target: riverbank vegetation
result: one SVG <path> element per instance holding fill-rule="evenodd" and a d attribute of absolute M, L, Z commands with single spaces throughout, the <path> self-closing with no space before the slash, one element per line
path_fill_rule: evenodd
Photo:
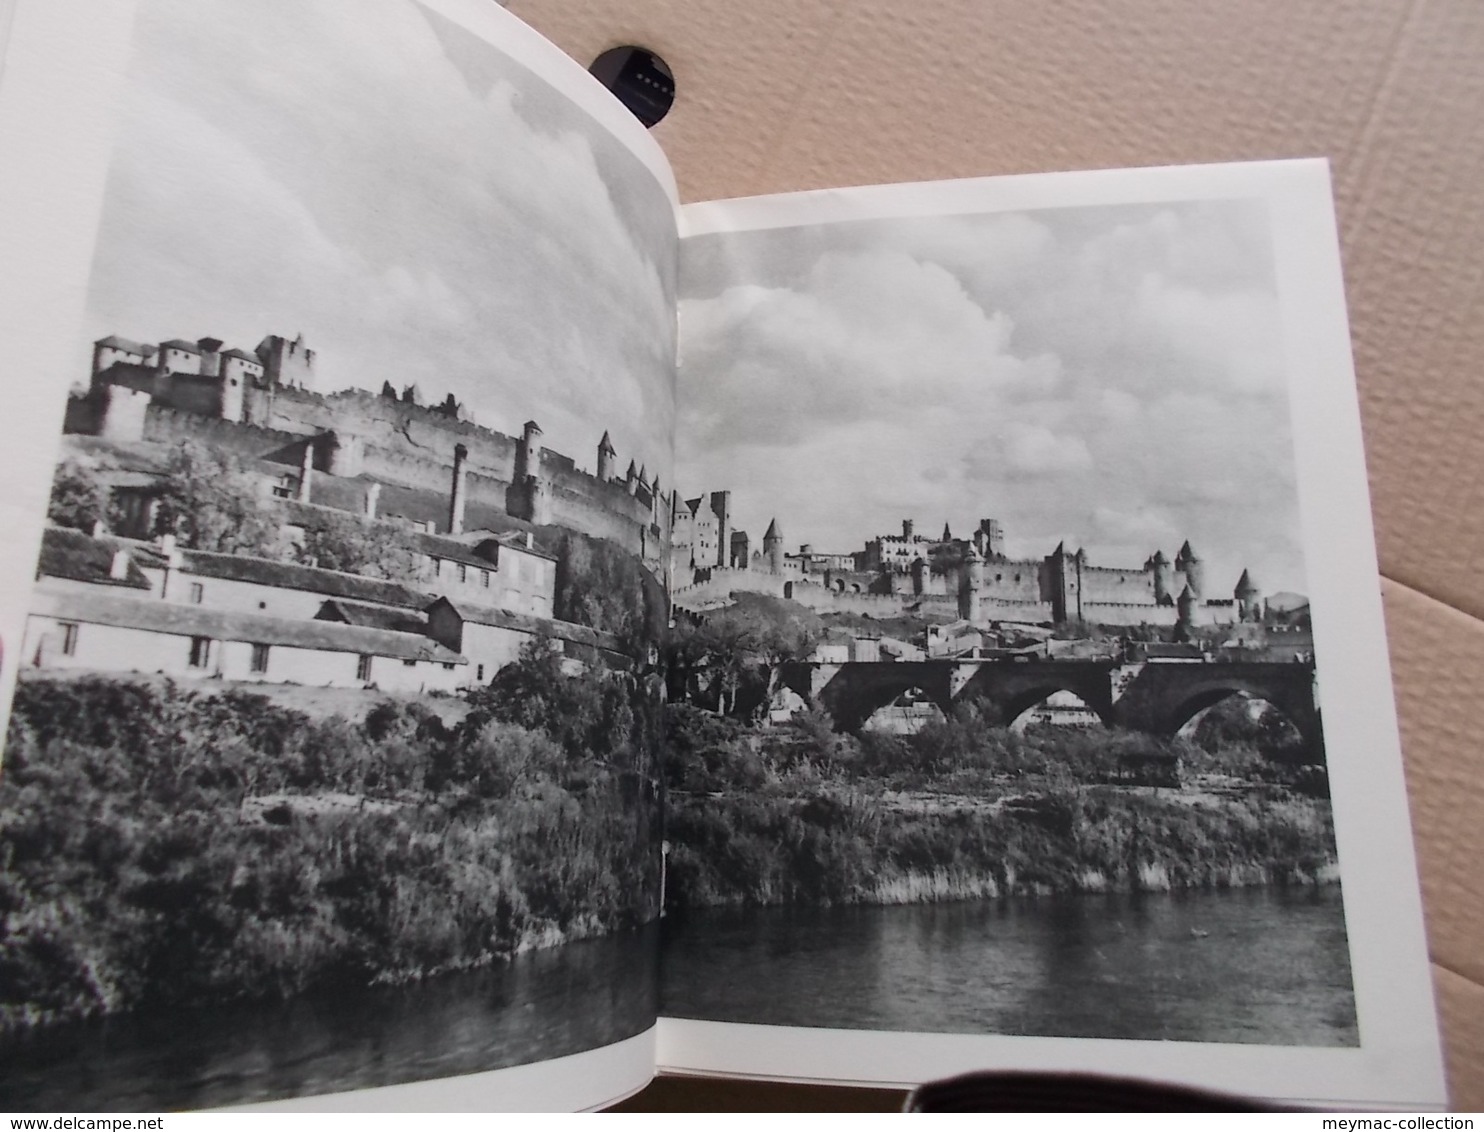
<path fill-rule="evenodd" d="M 654 687 L 629 674 L 565 675 L 549 650 L 532 648 L 471 700 L 456 724 L 417 701 L 381 699 L 356 718 L 314 718 L 246 690 L 187 690 L 156 680 L 32 678 L 17 687 L 0 789 L 0 1028 L 13 1030 L 63 1018 L 294 994 L 312 987 L 399 981 L 487 963 L 520 951 L 640 925 L 657 912 L 658 785 L 652 759 L 659 716 Z"/>
<path fill-rule="evenodd" d="M 668 855 L 667 904 L 673 907 L 764 904 L 898 903 L 1039 893 L 1314 883 L 1336 875 L 1332 822 L 1321 769 L 1294 762 L 1290 735 L 1240 701 L 1214 713 L 1186 740 L 1096 728 L 1049 726 L 1018 732 L 988 723 L 972 702 L 910 734 L 836 732 L 825 713 L 805 710 L 786 724 L 764 727 L 683 704 L 667 707 Z"/>

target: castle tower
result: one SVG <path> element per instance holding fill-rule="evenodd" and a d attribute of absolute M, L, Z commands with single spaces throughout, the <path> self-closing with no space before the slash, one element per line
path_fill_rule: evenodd
<path fill-rule="evenodd" d="M 1053 622 L 1063 622 L 1081 619 L 1081 562 L 1075 554 L 1068 552 L 1063 541 L 1044 561 L 1046 584 L 1043 600 L 1051 604 Z"/>
<path fill-rule="evenodd" d="M 461 443 L 454 446 L 449 505 L 448 530 L 450 534 L 460 534 L 464 531 L 467 496 L 467 466 L 468 448 Z"/>
<path fill-rule="evenodd" d="M 996 519 L 987 518 L 981 520 L 974 537 L 975 545 L 981 556 L 988 560 L 1003 558 L 1004 554 L 1002 525 Z"/>
<path fill-rule="evenodd" d="M 910 543 L 914 540 L 915 522 L 911 519 L 904 519 L 902 522 L 902 536 L 904 541 Z"/>
<path fill-rule="evenodd" d="M 541 473 L 541 449 L 539 441 L 542 431 L 537 423 L 532 420 L 524 423 L 522 436 L 517 443 L 513 480 L 506 494 L 506 510 L 510 515 L 538 524 L 549 524 L 551 511 L 550 486 Z"/>
<path fill-rule="evenodd" d="M 1185 581 L 1197 599 L 1203 597 L 1203 579 L 1204 569 L 1202 561 L 1192 548 L 1190 542 L 1186 540 L 1177 554 L 1174 564 L 1175 570 L 1184 575 Z"/>
<path fill-rule="evenodd" d="M 926 592 L 927 586 L 928 564 L 924 558 L 915 558 L 911 564 L 912 591 L 914 595 L 921 596 Z"/>
<path fill-rule="evenodd" d="M 1188 581 L 1183 587 L 1177 599 L 1177 620 L 1175 630 L 1176 641 L 1189 641 L 1195 622 L 1195 612 L 1197 604 L 1197 597 Z"/>
<path fill-rule="evenodd" d="M 727 565 L 732 539 L 731 506 L 730 491 L 712 491 L 709 497 L 710 507 L 717 520 L 717 548 L 716 565 Z"/>
<path fill-rule="evenodd" d="M 606 429 L 599 444 L 597 455 L 597 476 L 600 481 L 605 483 L 612 479 L 614 472 L 614 463 L 616 459 L 616 450 L 611 441 L 609 433 Z"/>
<path fill-rule="evenodd" d="M 103 401 L 102 415 L 98 427 L 98 435 L 106 439 L 121 441 L 138 441 L 143 439 L 148 409 L 152 402 L 151 394 L 121 385 L 107 384 L 98 389 Z"/>
<path fill-rule="evenodd" d="M 984 560 L 977 547 L 971 546 L 965 561 L 965 570 L 961 576 L 959 595 L 959 616 L 972 623 L 979 624 L 982 615 L 981 599 L 984 577 Z"/>
<path fill-rule="evenodd" d="M 783 537 L 776 519 L 771 520 L 763 539 L 763 552 L 769 573 L 775 575 L 782 575 L 784 566 L 784 558 Z"/>
<path fill-rule="evenodd" d="M 730 534 L 730 564 L 733 568 L 742 569 L 748 568 L 750 561 L 750 552 L 749 537 L 745 531 L 735 530 Z"/>
<path fill-rule="evenodd" d="M 314 369 L 315 351 L 305 346 L 302 334 L 298 334 L 294 340 L 290 341 L 278 335 L 269 335 L 260 342 L 254 352 L 264 367 L 264 377 L 270 386 L 294 386 L 312 390 L 315 380 Z"/>
<path fill-rule="evenodd" d="M 1238 609 L 1238 613 L 1240 621 L 1260 621 L 1262 616 L 1261 599 L 1260 591 L 1248 570 L 1244 568 L 1234 590 L 1234 596 Z"/>
<path fill-rule="evenodd" d="M 940 540 L 943 543 L 949 543 L 953 541 L 949 523 L 945 521 L 945 525 Z"/>
<path fill-rule="evenodd" d="M 522 482 L 528 477 L 540 475 L 540 452 L 539 439 L 543 433 L 540 427 L 534 420 L 528 420 L 523 426 L 523 433 L 517 444 L 515 461 L 514 476 L 516 482 Z"/>
<path fill-rule="evenodd" d="M 638 483 L 638 469 L 632 458 L 624 477 L 626 489 L 630 495 L 636 494 Z"/>
<path fill-rule="evenodd" d="M 1173 581 L 1170 563 L 1161 550 L 1157 549 L 1146 564 L 1146 569 L 1151 570 L 1153 574 L 1153 585 L 1155 604 L 1165 606 L 1172 604 L 1175 596 L 1172 592 Z"/>

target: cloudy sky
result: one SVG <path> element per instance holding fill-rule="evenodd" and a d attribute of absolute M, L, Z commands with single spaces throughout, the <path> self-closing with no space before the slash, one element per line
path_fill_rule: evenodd
<path fill-rule="evenodd" d="M 146 342 L 212 336 L 250 351 L 265 334 L 302 335 L 318 355 L 322 388 L 417 384 L 427 401 L 455 393 L 483 424 L 513 432 L 531 416 L 543 425 L 546 443 L 591 467 L 601 430 L 610 428 L 619 453 L 667 474 L 673 422 L 673 212 L 658 182 L 633 154 L 551 86 L 462 28 L 409 0 L 143 0 L 137 27 L 127 100 L 109 181 L 89 301 L 88 340 L 111 333 Z M 79 377 L 86 376 L 88 349 L 79 342 Z"/>
<path fill-rule="evenodd" d="M 1044 556 L 1060 541 L 1086 548 L 1094 564 L 1138 566 L 1158 547 L 1171 557 L 1187 537 L 1207 563 L 1208 595 L 1227 593 L 1247 566 L 1265 591 L 1305 589 L 1280 317 L 1265 208 L 1260 202 L 1227 201 L 861 221 L 695 236 L 682 246 L 681 367 L 677 466 L 683 491 L 732 488 L 736 520 L 757 542 L 776 515 L 790 550 L 807 541 L 820 550 L 852 550 L 911 516 L 922 533 L 967 536 L 982 517 L 1001 520 L 1011 555 Z"/>

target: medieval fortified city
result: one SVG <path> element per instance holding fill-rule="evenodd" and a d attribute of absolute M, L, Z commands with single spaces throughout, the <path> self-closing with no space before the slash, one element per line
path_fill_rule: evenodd
<path fill-rule="evenodd" d="M 235 816 L 190 857 L 133 860 L 97 924 L 73 909 L 62 939 L 37 909 L 25 964 L 33 1018 L 56 1021 L 242 997 L 296 995 L 345 977 L 391 982 L 544 953 L 554 944 L 640 924 L 665 907 L 662 1010 L 679 1016 L 802 1024 L 831 997 L 839 1026 L 887 1026 L 905 1006 L 881 987 L 848 992 L 820 978 L 820 945 L 851 971 L 880 934 L 927 931 L 918 921 L 874 921 L 897 905 L 1017 915 L 1019 898 L 1124 900 L 1203 889 L 1255 893 L 1257 902 L 1213 910 L 1116 904 L 1073 929 L 1066 945 L 1112 954 L 1107 933 L 1140 908 L 1178 941 L 1308 929 L 1310 895 L 1337 887 L 1306 598 L 1260 591 L 1249 573 L 1217 581 L 1189 543 L 1129 569 L 1059 545 L 1042 557 L 1009 557 L 1000 523 L 984 518 L 969 538 L 921 536 L 911 520 L 851 551 L 788 550 L 775 520 L 757 545 L 734 525 L 729 491 L 684 499 L 601 436 L 591 472 L 544 446 L 534 420 L 513 437 L 476 424 L 453 398 L 425 403 L 416 389 L 320 391 L 312 346 L 271 334 L 249 352 L 210 338 L 143 344 L 111 336 L 95 342 L 90 379 L 71 396 L 23 657 L 8 768 L 18 778 L 68 749 L 84 762 L 48 773 L 86 775 L 88 727 L 111 712 L 137 713 L 137 732 L 111 741 L 152 785 L 160 836 L 186 837 L 167 813 L 179 790 L 216 793 Z M 1326 975 L 1336 1005 L 1317 1015 L 1244 1022 L 1186 1000 L 1128 1035 L 1346 1045 L 1356 1033 L 1343 960 Z M 489 866 L 470 872 L 449 856 L 411 894 L 394 824 L 469 797 L 501 828 Z M 1030 1015 L 982 999 L 942 1017 L 935 992 L 905 1005 L 914 1028 L 1119 1036 L 1107 1009 L 1083 1017 L 1073 1006 L 1095 962 Z M 191 907 L 183 928 L 159 938 L 162 955 L 189 950 L 191 977 L 151 982 L 122 951 L 120 926 Z M 740 998 L 714 978 L 716 964 L 764 963 L 795 990 Z M 668 798 L 663 896 L 654 861 L 661 731 Z M 1037 919 L 1011 923 L 993 952 L 1009 964 L 1038 930 Z M 1148 964 L 1130 959 L 1134 973 L 1111 1002 L 1147 995 Z M 270 847 L 308 830 L 324 842 L 283 860 Z M 351 954 L 332 924 L 377 924 Z M 175 735 L 168 777 L 153 763 L 166 727 Z M 553 865 L 578 874 L 557 890 L 540 881 Z M 1313 973 L 1299 967 L 1272 996 L 1293 994 Z M 985 946 L 978 920 L 950 934 Z M 388 922 L 385 902 L 413 902 Z M 591 1019 L 569 1041 L 592 1041 Z"/>
<path fill-rule="evenodd" d="M 659 896 L 660 657 L 667 609 L 661 579 L 672 506 L 656 475 L 620 458 L 607 433 L 596 439 L 593 471 L 543 446 L 535 420 L 513 437 L 476 424 L 452 397 L 426 405 L 415 388 L 323 392 L 311 344 L 270 334 L 249 351 L 209 338 L 141 343 L 110 335 L 94 343 L 91 373 L 72 390 L 37 569 L 6 753 L 5 880 L 13 897 L 0 939 L 0 1022 L 16 1069 L 0 1098 L 21 1108 L 57 1097 L 56 1059 L 82 1055 L 103 1065 L 90 1101 L 102 1107 L 170 1108 L 407 1080 L 431 1050 L 408 1011 L 445 1019 L 444 1072 L 475 1071 L 583 1050 L 627 1037 L 652 1024 L 655 987 L 648 977 Z M 362 1037 L 370 1016 L 393 1053 L 302 1075 L 300 1057 Z M 204 1052 L 201 1073 L 135 1073 L 132 1059 L 150 1048 L 173 1067 L 187 1044 Z M 247 1080 L 218 1070 L 246 1040 L 271 1050 L 272 1068 Z M 301 1008 L 320 1012 L 285 1038 L 282 1021 Z M 173 1037 L 148 1028 L 163 1016 Z"/>
<path fill-rule="evenodd" d="M 918 534 L 913 519 L 850 550 L 788 544 L 776 518 L 758 543 L 734 525 L 728 490 L 676 502 L 670 565 L 673 620 L 667 704 L 668 855 L 663 1010 L 678 1016 L 773 1024 L 885 1028 L 1332 1045 L 1356 1042 L 1307 598 L 1293 591 L 1263 593 L 1248 570 L 1218 581 L 1189 542 L 1131 567 L 1109 566 L 1063 543 L 1041 557 L 1007 555 L 1001 523 L 984 518 L 967 538 Z M 883 955 L 912 978 L 877 979 Z M 753 994 L 717 978 L 721 969 L 742 973 Z"/>

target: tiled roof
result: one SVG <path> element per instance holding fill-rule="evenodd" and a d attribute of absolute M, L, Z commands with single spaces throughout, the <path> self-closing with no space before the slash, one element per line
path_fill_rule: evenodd
<path fill-rule="evenodd" d="M 171 635 L 342 652 L 445 663 L 468 663 L 464 657 L 427 638 L 410 633 L 396 632 L 325 621 L 287 619 L 260 614 L 240 613 L 165 601 L 85 593 L 48 593 L 39 591 L 32 596 L 31 613 L 85 623 L 149 631 Z"/>
<path fill-rule="evenodd" d="M 203 353 L 201 347 L 194 342 L 179 339 L 175 339 L 160 343 L 160 349 L 174 349 L 199 354 Z"/>
<path fill-rule="evenodd" d="M 133 548 L 119 541 L 95 539 L 82 531 L 58 527 L 49 527 L 44 532 L 37 568 L 37 578 L 48 577 L 72 580 L 127 589 L 150 590 L 151 584 L 134 560 Z M 111 574 L 115 553 L 122 549 L 130 555 L 124 578 L 113 578 Z"/>
<path fill-rule="evenodd" d="M 315 620 L 335 622 L 391 631 L 419 634 L 425 633 L 427 628 L 427 616 L 421 613 L 406 609 L 356 603 L 339 599 L 331 599 L 326 601 L 316 615 Z"/>
<path fill-rule="evenodd" d="M 398 583 L 314 567 L 279 562 L 247 556 L 189 550 L 183 552 L 182 572 L 197 576 L 256 583 L 280 588 L 306 591 L 336 598 L 415 609 L 425 606 L 430 599 L 427 595 Z"/>
<path fill-rule="evenodd" d="M 156 347 L 117 336 L 110 335 L 95 342 L 97 347 L 111 348 L 144 356 L 150 356 L 156 353 Z"/>
<path fill-rule="evenodd" d="M 475 548 L 449 537 L 429 534 L 423 532 L 413 531 L 411 535 L 414 543 L 421 552 L 431 557 L 464 564 L 491 571 L 496 568 L 495 562 L 477 552 Z"/>
<path fill-rule="evenodd" d="M 517 631 L 533 635 L 541 635 L 616 652 L 621 651 L 618 639 L 614 634 L 569 622 L 451 601 L 445 597 L 439 599 L 428 607 L 429 613 L 437 605 L 447 605 L 464 621 Z"/>
<path fill-rule="evenodd" d="M 533 541 L 528 546 L 524 532 L 510 531 L 485 540 L 477 545 L 476 549 L 483 554 L 489 555 L 488 544 L 494 544 L 498 547 L 507 547 L 516 551 L 557 562 L 557 556 L 549 552 Z M 494 558 L 498 560 L 498 550 Z"/>

